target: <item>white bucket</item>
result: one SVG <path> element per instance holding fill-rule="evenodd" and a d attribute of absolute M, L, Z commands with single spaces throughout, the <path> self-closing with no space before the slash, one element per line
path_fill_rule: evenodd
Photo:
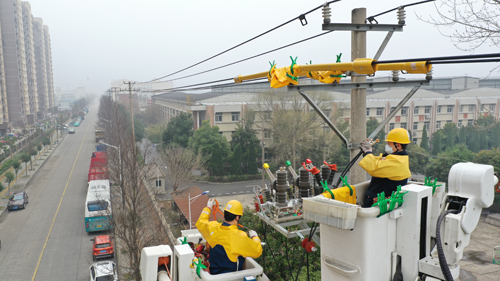
<path fill-rule="evenodd" d="M 493 264 L 500 264 L 500 246 L 496 246 L 495 248 L 494 246 L 493 259 Z"/>

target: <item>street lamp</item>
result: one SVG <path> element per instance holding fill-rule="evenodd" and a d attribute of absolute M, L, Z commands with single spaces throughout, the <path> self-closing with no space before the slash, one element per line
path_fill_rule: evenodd
<path fill-rule="evenodd" d="M 190 231 L 192 229 L 191 214 L 191 203 L 195 201 L 199 196 L 204 195 L 210 192 L 208 191 L 206 191 L 192 198 L 190 197 L 190 193 L 188 193 L 189 210 L 189 219 L 190 229 L 189 227 Z"/>
<path fill-rule="evenodd" d="M 265 172 L 263 166 L 265 161 L 264 157 L 265 159 L 265 147 L 266 143 L 265 142 L 261 142 L 262 150 L 262 156 L 261 154 L 262 160 L 262 168 L 261 166 L 262 172 L 262 188 L 265 188 Z"/>
<path fill-rule="evenodd" d="M 103 142 L 101 141 L 100 143 L 116 149 L 117 149 L 119 153 L 119 157 L 120 173 L 120 185 L 122 181 L 122 170 L 121 159 L 121 155 L 120 144 L 118 147 L 116 146 L 111 145 Z"/>

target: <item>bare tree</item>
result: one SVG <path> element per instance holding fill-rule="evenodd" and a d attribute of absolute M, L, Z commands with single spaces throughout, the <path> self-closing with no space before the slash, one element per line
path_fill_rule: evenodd
<path fill-rule="evenodd" d="M 113 212 L 113 229 L 121 257 L 119 266 L 123 274 L 121 280 L 140 280 L 140 255 L 143 247 L 161 244 L 165 244 L 167 240 L 165 233 L 157 216 L 146 189 L 144 179 L 146 175 L 150 173 L 151 165 L 147 166 L 139 164 L 135 140 L 131 140 L 131 127 L 129 115 L 121 105 L 109 100 L 105 100 L 100 105 L 98 117 L 103 118 L 109 118 L 110 124 L 106 126 L 106 137 L 107 143 L 119 149 L 108 147 L 108 168 L 110 175 L 110 180 L 118 184 L 111 188 Z"/>
<path fill-rule="evenodd" d="M 272 143 L 268 146 L 272 152 L 276 162 L 283 163 L 288 160 L 292 160 L 292 164 L 296 169 L 297 158 L 302 159 L 301 151 L 305 151 L 316 146 L 315 136 L 322 127 L 323 122 L 319 116 L 298 93 L 276 92 L 271 93 L 265 93 L 258 95 L 253 107 L 256 112 L 257 117 L 256 126 L 260 127 L 261 133 L 267 132 L 272 135 Z M 324 93 L 309 93 L 314 102 L 321 108 L 327 112 L 329 96 Z"/>
<path fill-rule="evenodd" d="M 485 44 L 490 44 L 496 46 L 500 46 L 500 0 L 485 0 L 481 1 L 473 0 L 440 0 L 435 6 L 438 14 L 437 18 L 432 17 L 423 20 L 439 27 L 455 27 L 451 33 L 440 32 L 444 35 L 452 39 L 456 47 L 463 50 L 473 50 Z"/>
<path fill-rule="evenodd" d="M 192 175 L 194 170 L 203 170 L 206 161 L 206 157 L 204 157 L 200 154 L 194 153 L 193 150 L 175 145 L 171 145 L 162 151 L 161 150 L 161 155 L 167 165 L 167 172 L 166 179 L 172 187 L 174 191 L 185 186 L 197 176 Z"/>

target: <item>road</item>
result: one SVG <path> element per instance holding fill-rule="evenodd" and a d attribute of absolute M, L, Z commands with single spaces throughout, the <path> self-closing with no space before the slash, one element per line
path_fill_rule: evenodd
<path fill-rule="evenodd" d="M 95 148 L 93 130 L 97 114 L 97 106 L 93 105 L 81 126 L 76 128 L 76 134 L 67 135 L 24 189 L 29 193 L 29 203 L 25 210 L 6 212 L 0 219 L 0 237 L 2 241 L 2 247 L 0 251 L 0 280 L 89 280 L 89 267 L 92 262 L 92 245 L 89 240 L 93 237 L 85 232 L 84 223 L 84 207 L 86 195 L 86 184 L 88 168 L 90 164 L 91 153 Z"/>

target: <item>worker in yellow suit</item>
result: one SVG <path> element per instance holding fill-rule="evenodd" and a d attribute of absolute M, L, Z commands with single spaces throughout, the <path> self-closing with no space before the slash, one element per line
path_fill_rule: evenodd
<path fill-rule="evenodd" d="M 216 221 L 209 222 L 210 214 L 215 203 L 215 199 L 210 199 L 201 214 L 196 224 L 197 228 L 203 237 L 209 244 L 212 248 L 209 255 L 210 269 L 210 274 L 219 274 L 243 270 L 244 263 L 246 257 L 259 258 L 262 253 L 262 248 L 261 241 L 254 230 L 249 231 L 249 238 L 244 231 L 238 230 L 238 222 L 243 214 L 243 206 L 238 200 L 232 200 L 227 203 L 224 212 L 224 222 L 220 223 Z"/>
<path fill-rule="evenodd" d="M 372 176 L 370 184 L 366 192 L 362 207 L 371 207 L 378 193 L 385 192 L 386 197 L 390 196 L 392 192 L 397 190 L 397 186 L 403 186 L 407 184 L 407 181 L 411 174 L 409 167 L 409 157 L 405 147 L 410 143 L 409 134 L 407 130 L 403 128 L 395 128 L 388 133 L 386 140 L 385 153 L 375 157 L 372 152 L 372 147 L 370 142 L 366 140 L 361 143 L 361 148 L 364 154 L 364 157 L 359 164 L 366 172 Z"/>

